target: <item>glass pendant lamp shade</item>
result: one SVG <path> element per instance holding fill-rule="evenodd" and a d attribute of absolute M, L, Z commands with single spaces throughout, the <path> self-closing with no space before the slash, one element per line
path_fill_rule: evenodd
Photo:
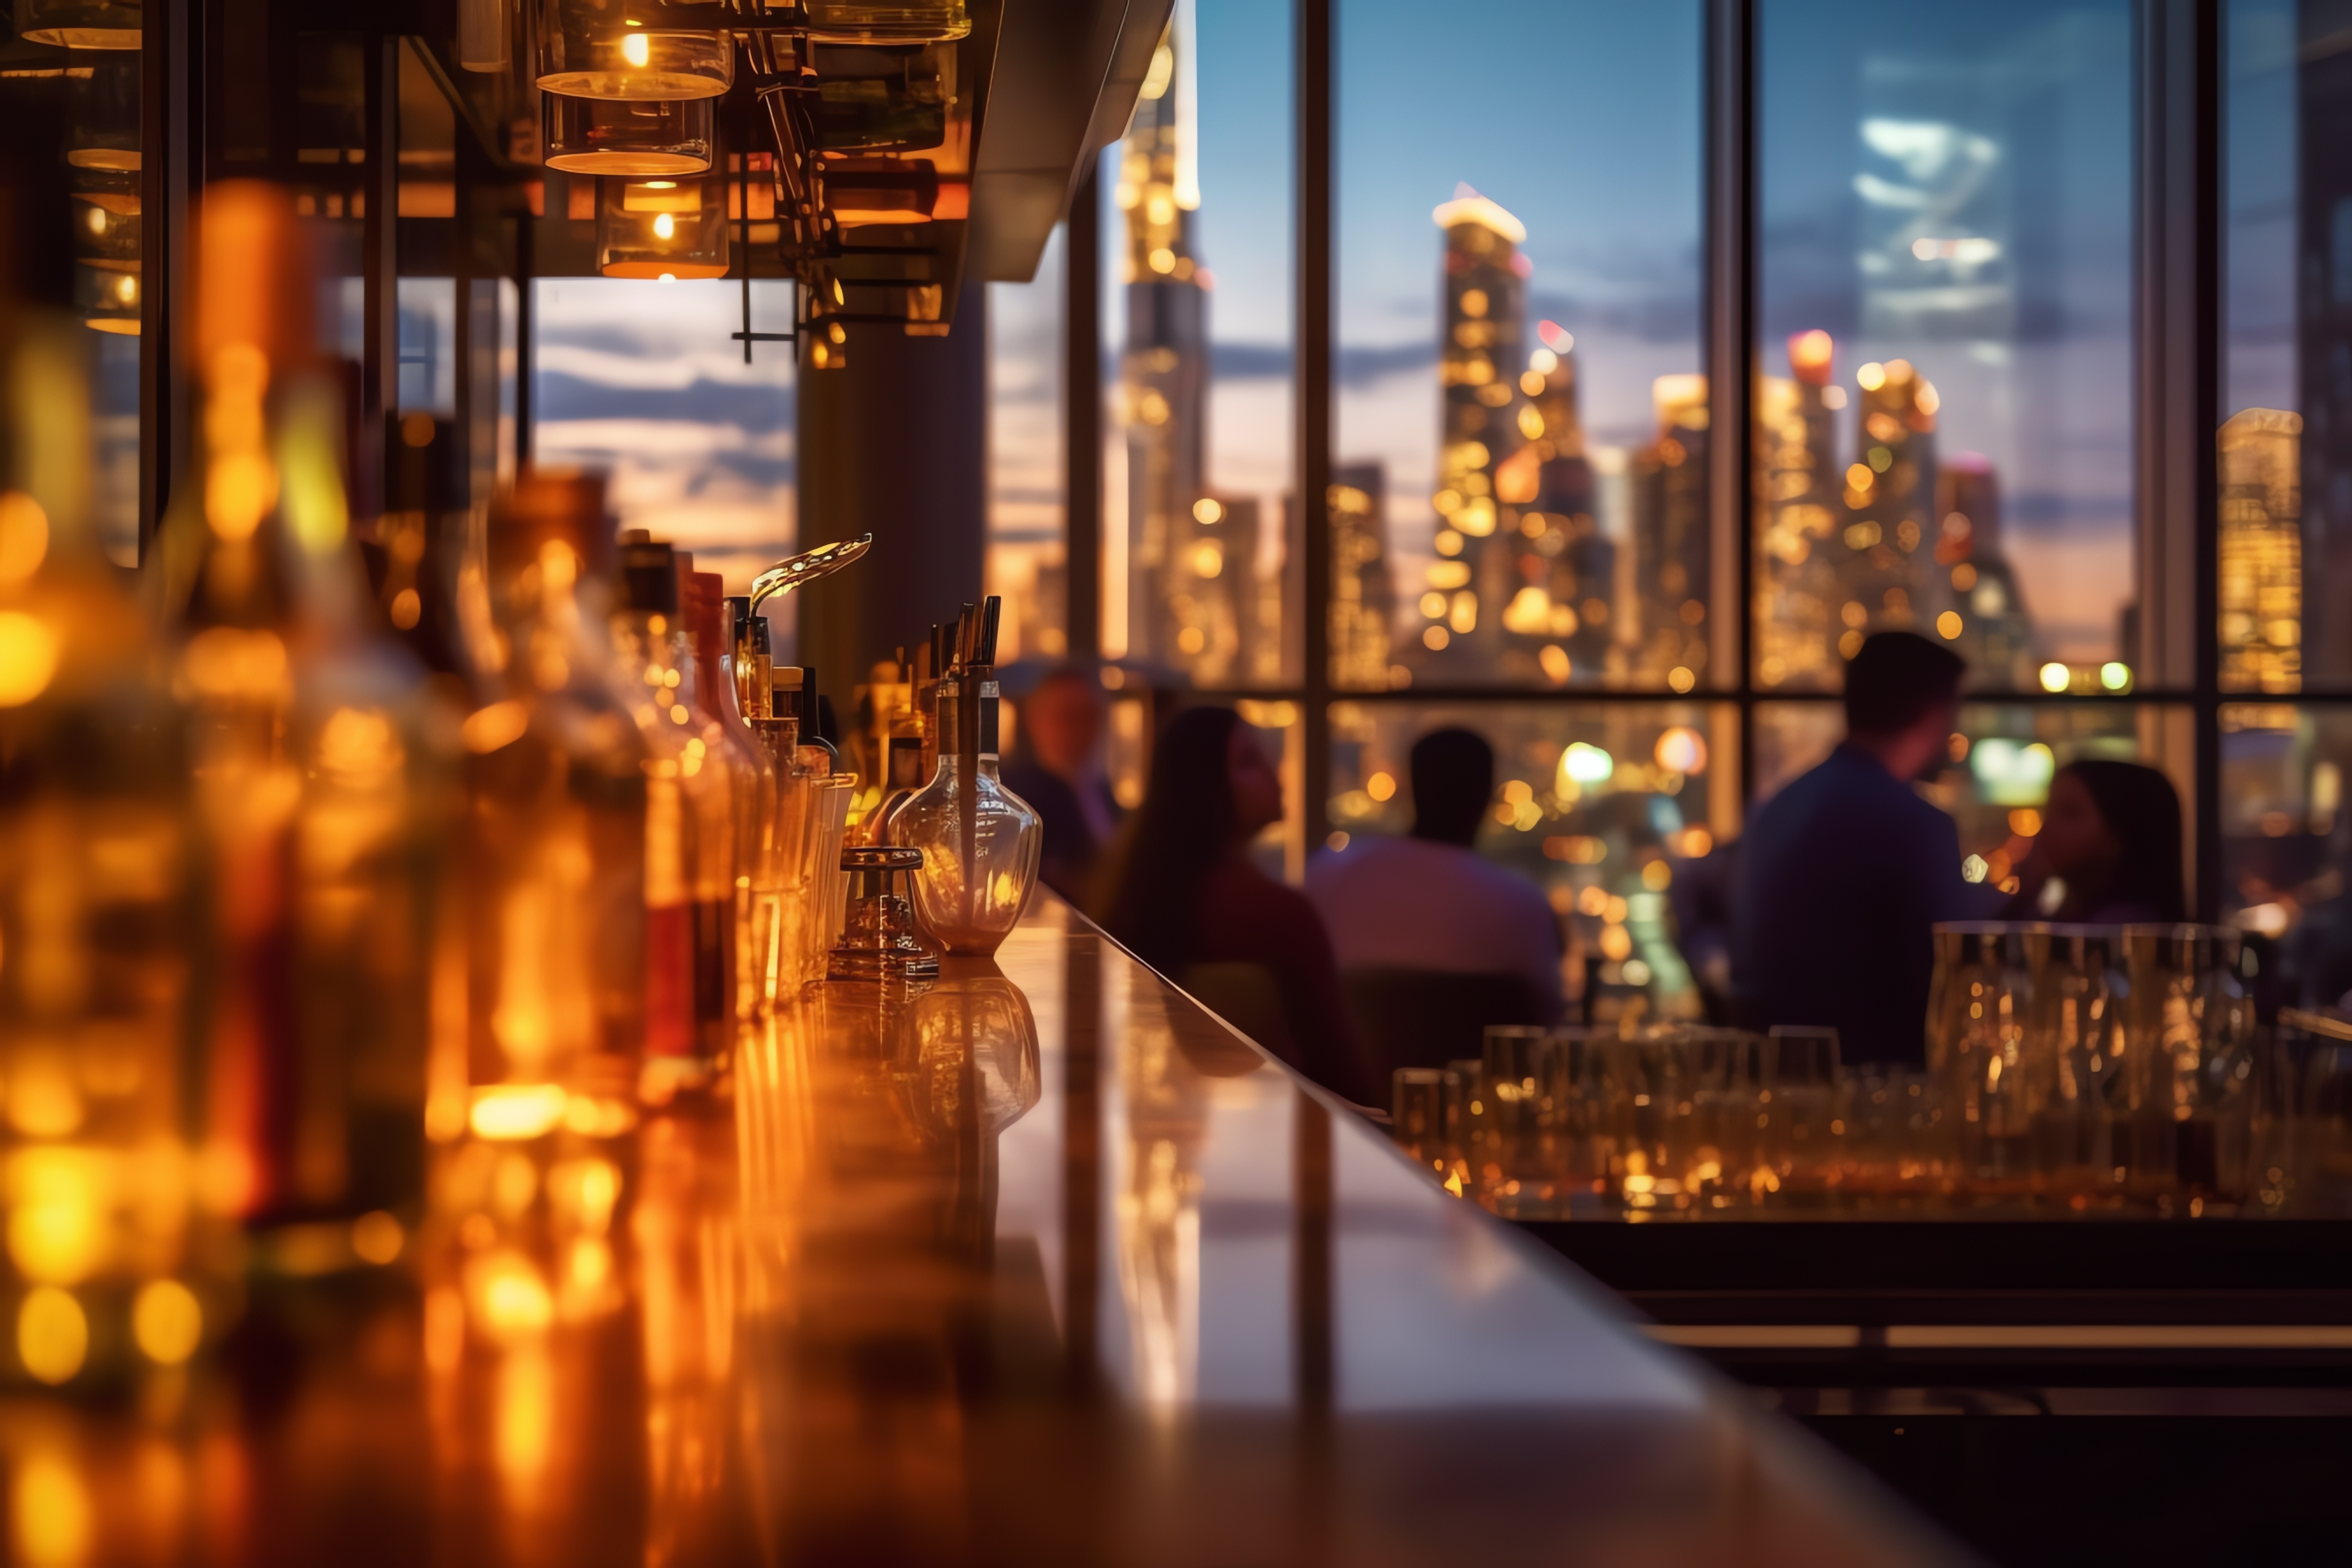
<path fill-rule="evenodd" d="M 630 178 L 700 174 L 711 168 L 716 100 L 708 98 L 677 100 L 590 99 L 550 93 L 542 95 L 543 158 L 546 166 L 572 173 Z"/>
<path fill-rule="evenodd" d="M 70 181 L 69 221 L 76 257 L 76 299 L 86 322 L 94 329 L 129 336 L 140 332 L 142 238 L 140 128 L 141 55 L 131 52 L 90 57 L 89 77 L 77 84 L 65 138 Z"/>
<path fill-rule="evenodd" d="M 19 36 L 27 42 L 83 49 L 138 50 L 142 45 L 142 0 L 16 0 Z"/>
<path fill-rule="evenodd" d="M 730 265 L 725 183 L 718 178 L 671 180 L 603 180 L 598 234 L 600 272 L 606 277 L 646 279 L 709 279 L 726 276 Z"/>
<path fill-rule="evenodd" d="M 971 26 L 964 0 L 807 0 L 805 8 L 812 37 L 822 42 L 912 43 L 960 39 L 970 34 Z"/>
<path fill-rule="evenodd" d="M 665 100 L 714 98 L 725 94 L 733 79 L 733 45 L 729 34 L 658 26 L 665 12 L 646 0 L 541 0 L 536 83 L 542 91 L 585 98 Z"/>
<path fill-rule="evenodd" d="M 457 58 L 462 69 L 483 72 L 504 70 L 509 61 L 509 0 L 457 0 Z"/>
<path fill-rule="evenodd" d="M 90 174 L 134 174 L 141 170 L 141 65 L 136 53 L 90 60 L 89 79 L 76 84 L 67 132 L 66 162 L 73 169 Z M 136 193 L 138 181 L 121 181 L 121 189 Z M 91 181 L 81 177 L 77 184 L 86 188 Z"/>

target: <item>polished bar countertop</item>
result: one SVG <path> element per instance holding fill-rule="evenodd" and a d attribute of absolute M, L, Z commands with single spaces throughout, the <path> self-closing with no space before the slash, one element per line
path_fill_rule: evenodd
<path fill-rule="evenodd" d="M 0 1407 L 13 1561 L 618 1563 L 952 1563 L 1830 1564 L 1953 1561 L 1958 1554 L 1859 1472 L 1679 1353 L 1647 1343 L 1615 1301 L 1531 1240 L 1427 1183 L 1372 1129 L 1314 1091 L 1045 895 L 996 961 L 958 961 L 919 994 L 830 984 L 746 1034 L 728 1093 L 646 1120 L 625 1138 L 608 1289 L 565 1277 L 549 1313 L 481 1309 L 479 1269 L 428 1222 L 400 1267 L 253 1286 L 245 1321 L 216 1362 L 94 1405 L 16 1396 Z"/>

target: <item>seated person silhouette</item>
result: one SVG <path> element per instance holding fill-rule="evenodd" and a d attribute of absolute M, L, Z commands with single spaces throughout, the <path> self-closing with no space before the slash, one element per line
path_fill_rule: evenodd
<path fill-rule="evenodd" d="M 1320 852 L 1308 867 L 1306 891 L 1323 917 L 1342 973 L 1378 968 L 1476 975 L 1511 974 L 1521 979 L 1542 1022 L 1557 1022 L 1563 1010 L 1560 924 L 1544 894 L 1527 879 L 1482 858 L 1471 846 L 1493 800 L 1495 757 L 1488 742 L 1468 730 L 1449 727 L 1422 737 L 1412 750 L 1409 771 L 1414 821 L 1408 837 L 1356 837 L 1343 850 Z M 1487 1018 L 1481 1024 L 1536 1020 Z"/>

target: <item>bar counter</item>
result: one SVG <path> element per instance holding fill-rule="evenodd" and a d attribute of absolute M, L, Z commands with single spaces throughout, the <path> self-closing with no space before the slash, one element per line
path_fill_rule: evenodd
<path fill-rule="evenodd" d="M 628 1138 L 607 1289 L 560 1272 L 554 1297 L 508 1290 L 428 1218 L 398 1265 L 252 1285 L 244 1319 L 217 1359 L 90 1405 L 17 1396 L 0 1414 L 16 1561 L 523 1563 L 1929 1563 L 1959 1556 L 1863 1475 L 1691 1361 L 1644 1342 L 1619 1305 L 1537 1244 L 1424 1180 L 1387 1143 L 1043 893 L 996 962 L 960 961 L 917 994 L 831 984 L 746 1035 L 727 1091 L 647 1119 Z"/>

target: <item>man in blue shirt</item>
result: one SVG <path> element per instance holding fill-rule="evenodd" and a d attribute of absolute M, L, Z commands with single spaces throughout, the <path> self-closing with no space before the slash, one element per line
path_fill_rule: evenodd
<path fill-rule="evenodd" d="M 1844 695 L 1847 738 L 1828 759 L 1769 800 L 1746 835 L 1733 917 L 1733 985 L 1744 1023 L 1760 1031 L 1776 1025 L 1836 1026 L 1843 1060 L 1918 1065 L 1924 1060 L 1924 1027 L 1933 962 L 1931 926 L 1976 913 L 1961 865 L 1955 823 L 1911 788 L 1948 759 L 1964 662 L 1948 650 L 1909 632 L 1884 632 L 1869 637 L 1847 665 Z"/>

